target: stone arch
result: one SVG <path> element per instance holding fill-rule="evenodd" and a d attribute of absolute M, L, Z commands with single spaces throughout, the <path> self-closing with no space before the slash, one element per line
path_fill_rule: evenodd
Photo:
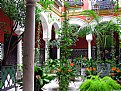
<path fill-rule="evenodd" d="M 88 24 L 85 20 L 78 18 L 72 18 L 69 20 L 69 24 L 75 24 L 79 26 L 80 27 L 78 31 L 82 29 L 81 28 L 88 26 Z"/>
<path fill-rule="evenodd" d="M 40 18 L 43 28 L 43 38 L 51 38 L 51 35 L 49 29 L 50 31 L 49 26 L 48 19 L 47 15 L 43 12 L 40 13 Z"/>
<path fill-rule="evenodd" d="M 55 29 L 55 30 L 59 30 L 61 27 L 62 26 L 58 23 L 61 23 L 57 21 L 53 21 L 50 25 L 50 29 L 51 31 L 53 25 Z M 55 38 L 57 39 L 58 38 L 58 34 L 55 34 Z"/>
<path fill-rule="evenodd" d="M 50 27 L 51 33 L 51 37 L 50 41 L 52 41 L 56 39 L 58 39 L 58 35 L 54 30 L 58 31 L 59 29 L 60 28 L 61 28 L 60 22 L 59 22 L 55 20 L 56 21 L 51 22 Z M 59 58 L 60 56 L 60 54 L 58 50 L 60 50 L 56 48 L 58 47 L 51 47 L 50 50 L 50 58 L 55 59 Z"/>
<path fill-rule="evenodd" d="M 100 18 L 99 23 L 111 21 L 111 19 L 113 23 L 117 23 L 117 19 L 112 16 L 103 16 L 101 17 Z M 91 20 L 93 21 L 88 24 L 92 26 L 93 29 L 96 25 L 97 27 L 97 22 L 95 20 Z"/>
<path fill-rule="evenodd" d="M 51 36 L 49 26 L 49 22 L 47 21 L 49 21 L 47 16 L 45 12 L 43 11 L 41 11 L 40 14 L 40 19 L 42 24 L 43 30 L 43 39 L 51 38 Z M 42 8 L 41 5 L 37 4 L 37 7 L 41 9 Z"/>
<path fill-rule="evenodd" d="M 80 26 L 80 28 L 87 26 L 88 24 L 85 20 L 78 18 L 72 18 L 69 20 L 69 24 L 75 24 Z"/>

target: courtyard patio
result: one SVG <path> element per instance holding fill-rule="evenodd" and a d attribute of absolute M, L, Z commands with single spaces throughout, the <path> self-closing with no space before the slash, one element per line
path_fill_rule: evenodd
<path fill-rule="evenodd" d="M 0 91 L 120 91 L 121 89 L 121 11 L 121 0 L 67 0 L 62 1 L 56 0 L 55 1 L 49 0 L 1 0 L 0 3 Z"/>

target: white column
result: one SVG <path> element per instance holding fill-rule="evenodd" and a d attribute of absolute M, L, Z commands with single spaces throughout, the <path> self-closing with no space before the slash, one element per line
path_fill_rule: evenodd
<path fill-rule="evenodd" d="M 91 10 L 92 9 L 91 6 L 91 2 L 93 1 L 89 0 L 88 1 L 88 5 L 89 3 L 88 9 Z"/>
<path fill-rule="evenodd" d="M 42 39 L 45 41 L 45 62 L 49 57 L 49 50 L 48 43 L 50 39 L 51 38 L 46 38 Z"/>
<path fill-rule="evenodd" d="M 0 62 L 1 64 L 3 59 L 4 53 L 4 47 L 3 49 L 4 45 L 0 42 Z"/>
<path fill-rule="evenodd" d="M 17 45 L 17 64 L 22 64 L 23 63 L 22 60 L 22 41 L 21 39 Z"/>
<path fill-rule="evenodd" d="M 86 39 L 88 43 L 88 59 L 91 59 L 91 42 L 93 38 L 92 39 L 92 34 L 88 34 L 87 36 L 86 34 Z"/>
<path fill-rule="evenodd" d="M 60 48 L 58 48 L 57 51 L 57 59 L 60 59 Z"/>
<path fill-rule="evenodd" d="M 88 59 L 91 59 L 91 41 L 87 41 L 88 43 Z"/>
<path fill-rule="evenodd" d="M 17 45 L 17 64 L 22 64 L 23 63 L 22 60 L 22 41 L 21 39 Z M 20 28 L 19 24 L 16 29 L 15 33 L 19 36 L 24 32 L 24 28 Z"/>

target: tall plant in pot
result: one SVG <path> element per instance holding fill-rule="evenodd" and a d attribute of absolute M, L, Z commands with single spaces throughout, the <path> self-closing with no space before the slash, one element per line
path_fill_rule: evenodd
<path fill-rule="evenodd" d="M 71 28 L 69 24 L 68 25 L 67 10 L 68 7 L 66 3 L 65 4 L 64 19 L 62 30 L 61 35 L 60 47 L 61 51 L 60 68 L 61 66 L 60 71 L 58 74 L 59 86 L 59 91 L 68 91 L 68 88 L 70 80 L 70 69 L 71 71 L 70 66 L 70 60 L 69 62 L 68 58 L 70 55 L 71 48 L 70 50 L 69 47 L 71 44 L 72 46 L 73 40 L 71 38 L 72 29 Z"/>
<path fill-rule="evenodd" d="M 69 81 L 70 83 L 70 76 L 73 74 L 71 74 L 73 70 L 72 69 L 72 65 L 69 64 L 72 63 L 68 59 L 71 54 L 70 52 L 73 50 L 69 48 L 71 45 L 75 44 L 76 40 L 78 35 L 77 36 L 77 31 L 78 31 L 76 27 L 78 26 L 75 26 L 69 25 L 68 21 L 69 21 L 68 17 L 67 16 L 69 6 L 65 1 L 64 3 L 65 8 L 64 13 L 63 15 L 64 19 L 64 20 L 62 24 L 62 29 L 61 27 L 60 31 L 55 31 L 59 36 L 60 34 L 60 37 L 58 41 L 59 41 L 59 46 L 56 47 L 59 47 L 61 50 L 61 56 L 59 60 L 60 60 L 59 65 L 59 67 L 57 67 L 56 72 L 58 77 L 59 85 L 59 91 L 68 91 Z"/>

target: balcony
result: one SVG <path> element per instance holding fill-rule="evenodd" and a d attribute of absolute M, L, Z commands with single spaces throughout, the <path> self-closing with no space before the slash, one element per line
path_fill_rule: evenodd
<path fill-rule="evenodd" d="M 96 10 L 96 9 L 100 10 L 104 10 L 109 9 L 109 10 L 114 8 L 114 3 L 112 1 L 108 0 L 94 0 L 96 1 L 91 1 L 91 6 L 92 10 Z"/>

